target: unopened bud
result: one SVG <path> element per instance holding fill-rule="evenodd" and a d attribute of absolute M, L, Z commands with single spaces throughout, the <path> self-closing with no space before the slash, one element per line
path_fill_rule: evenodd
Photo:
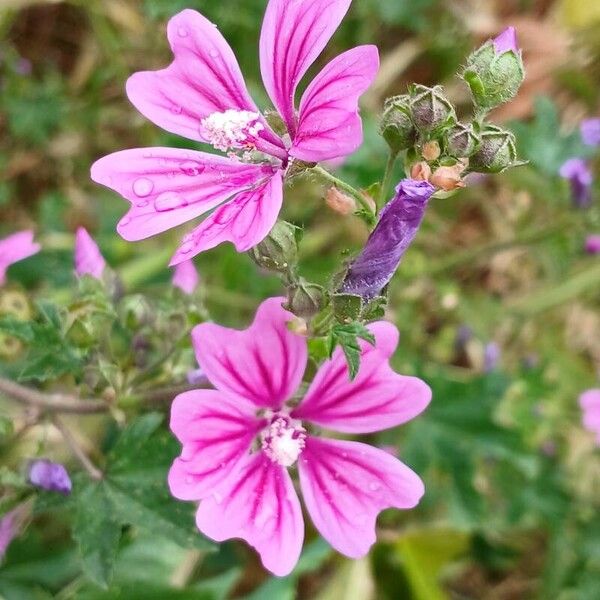
<path fill-rule="evenodd" d="M 297 260 L 299 228 L 285 221 L 277 221 L 275 225 L 266 238 L 249 252 L 252 259 L 261 267 L 270 270 L 280 272 L 286 272 L 291 264 L 295 264 Z"/>
<path fill-rule="evenodd" d="M 433 161 L 438 159 L 440 155 L 440 147 L 437 141 L 433 140 L 426 142 L 423 146 L 422 150 L 422 154 L 423 158 L 427 161 Z"/>
<path fill-rule="evenodd" d="M 428 181 L 431 176 L 432 172 L 430 167 L 427 162 L 423 161 L 416 163 L 412 166 L 410 175 L 413 180 L 422 181 Z"/>
<path fill-rule="evenodd" d="M 385 103 L 384 110 L 380 125 L 380 132 L 392 150 L 396 152 L 410 148 L 414 144 L 416 137 L 416 132 L 410 116 L 409 99 L 409 95 L 401 95 L 388 98 Z"/>
<path fill-rule="evenodd" d="M 499 173 L 511 166 L 518 164 L 514 135 L 509 131 L 493 125 L 487 125 L 481 135 L 481 142 L 476 152 L 471 156 L 469 164 L 471 170 L 476 172 L 491 173 Z"/>
<path fill-rule="evenodd" d="M 457 163 L 456 165 L 450 166 L 441 166 L 434 171 L 429 180 L 433 185 L 445 191 L 451 191 L 466 186 L 461 175 L 465 168 L 465 164 Z"/>
<path fill-rule="evenodd" d="M 413 85 L 411 89 L 410 98 L 411 115 L 414 123 L 417 128 L 424 131 L 430 131 L 450 125 L 456 122 L 456 117 L 454 107 L 444 95 L 443 90 L 441 86 L 436 86 L 432 88 L 421 85 Z"/>
<path fill-rule="evenodd" d="M 475 150 L 479 142 L 479 138 L 474 131 L 472 124 L 458 123 L 447 131 L 445 136 L 446 144 L 446 149 L 449 154 L 457 158 L 471 156 Z"/>
<path fill-rule="evenodd" d="M 345 215 L 353 214 L 356 210 L 356 201 L 351 197 L 341 192 L 336 187 L 332 187 L 327 190 L 325 198 L 327 205 L 334 211 L 340 214 Z"/>
<path fill-rule="evenodd" d="M 289 289 L 288 294 L 288 300 L 285 308 L 297 316 L 305 319 L 310 318 L 320 311 L 324 303 L 324 297 L 323 288 L 316 284 L 312 284 L 302 279 Z"/>
<path fill-rule="evenodd" d="M 469 56 L 467 60 L 467 65 L 463 73 L 463 78 L 469 86 L 475 103 L 478 107 L 488 110 L 509 100 L 515 96 L 524 79 L 525 74 L 521 51 L 518 47 L 514 28 L 509 27 L 493 40 L 489 40 Z"/>

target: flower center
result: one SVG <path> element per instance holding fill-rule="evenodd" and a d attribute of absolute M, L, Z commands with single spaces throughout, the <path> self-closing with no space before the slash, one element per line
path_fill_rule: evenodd
<path fill-rule="evenodd" d="M 229 109 L 223 112 L 214 112 L 202 120 L 200 129 L 201 133 L 209 143 L 217 149 L 225 152 L 231 149 L 253 149 L 259 133 L 264 130 L 264 126 L 260 121 L 260 117 L 258 113 L 242 110 Z"/>
<path fill-rule="evenodd" d="M 266 455 L 274 462 L 284 467 L 288 467 L 294 464 L 297 460 L 305 445 L 306 431 L 302 426 L 300 421 L 294 420 L 287 416 L 276 413 L 272 417 L 269 425 L 261 432 L 262 448 Z"/>

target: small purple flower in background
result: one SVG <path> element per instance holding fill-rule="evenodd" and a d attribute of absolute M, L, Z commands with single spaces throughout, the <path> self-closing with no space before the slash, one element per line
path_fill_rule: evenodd
<path fill-rule="evenodd" d="M 195 519 L 201 533 L 218 542 L 241 537 L 257 550 L 265 567 L 280 577 L 291 572 L 299 559 L 304 537 L 302 510 L 288 468 L 297 465 L 302 493 L 308 512 L 321 535 L 339 552 L 353 558 L 363 557 L 376 539 L 375 524 L 379 511 L 391 507 L 406 509 L 416 506 L 424 492 L 423 482 L 411 469 L 383 450 L 361 443 L 312 435 L 317 427 L 351 434 L 376 432 L 408 422 L 427 408 L 432 390 L 420 379 L 395 373 L 388 364 L 398 342 L 398 330 L 388 322 L 371 323 L 368 327 L 376 339 L 375 347 L 361 340 L 361 366 L 355 379 L 351 381 L 343 352 L 338 348 L 331 359 L 322 364 L 300 403 L 288 406 L 286 402 L 294 397 L 302 381 L 308 360 L 307 339 L 290 331 L 287 325 L 295 316 L 281 308 L 285 298 L 270 298 L 262 303 L 251 326 L 242 332 L 206 322 L 193 328 L 192 338 L 198 362 L 216 390 L 193 390 L 176 396 L 171 409 L 171 429 L 183 445 L 181 455 L 174 461 L 168 477 L 171 494 L 182 500 L 201 501 Z M 308 432 L 303 423 L 312 426 Z"/>
<path fill-rule="evenodd" d="M 587 236 L 584 247 L 586 252 L 589 254 L 600 254 L 600 234 L 594 234 Z"/>
<path fill-rule="evenodd" d="M 561 177 L 568 180 L 570 184 L 572 201 L 575 206 L 581 208 L 587 207 L 591 201 L 591 188 L 593 180 L 593 175 L 586 162 L 580 158 L 571 158 L 564 163 L 561 167 L 559 173 Z"/>
<path fill-rule="evenodd" d="M 4 239 L 0 240 L 0 285 L 4 284 L 6 280 L 6 272 L 8 267 L 15 263 L 25 259 L 39 252 L 41 248 L 39 244 L 33 241 L 34 236 L 33 232 L 29 230 L 25 230 L 11 235 Z"/>
<path fill-rule="evenodd" d="M 186 377 L 189 384 L 199 386 L 208 385 L 209 381 L 205 374 L 203 370 L 199 368 L 200 369 L 196 369 L 188 371 Z"/>
<path fill-rule="evenodd" d="M 583 412 L 582 419 L 583 426 L 588 430 L 592 432 L 596 435 L 596 444 L 600 446 L 600 389 L 591 389 L 582 393 L 579 398 L 579 404 Z"/>
<path fill-rule="evenodd" d="M 101 280 L 106 264 L 104 259 L 97 244 L 84 227 L 78 227 L 75 238 L 74 259 L 76 275 L 80 277 L 84 275 L 88 275 L 96 279 Z"/>
<path fill-rule="evenodd" d="M 583 142 L 587 145 L 594 146 L 600 146 L 600 118 L 591 118 L 582 121 L 580 125 L 580 131 Z"/>
<path fill-rule="evenodd" d="M 455 348 L 460 351 L 464 349 L 466 345 L 473 337 L 473 332 L 472 328 L 465 324 L 459 326 L 456 333 L 455 342 Z"/>
<path fill-rule="evenodd" d="M 199 274 L 192 260 L 188 260 L 177 264 L 174 268 L 174 273 L 172 279 L 172 284 L 186 294 L 191 295 L 195 290 L 199 282 Z"/>
<path fill-rule="evenodd" d="M 405 179 L 396 187 L 396 195 L 383 209 L 376 227 L 370 235 L 363 250 L 352 262 L 339 291 L 358 295 L 367 300 L 377 296 L 390 281 L 397 269 L 405 252 L 413 240 L 421 224 L 430 198 L 435 191 L 434 187 L 426 181 Z"/>
<path fill-rule="evenodd" d="M 23 57 L 19 57 L 19 58 L 14 66 L 14 70 L 18 75 L 25 76 L 29 76 L 32 72 L 32 65 L 29 59 Z"/>
<path fill-rule="evenodd" d="M 519 48 L 517 40 L 516 29 L 511 26 L 501 32 L 497 37 L 492 40 L 496 54 L 502 54 L 509 51 L 519 52 Z"/>
<path fill-rule="evenodd" d="M 489 373 L 497 369 L 501 356 L 501 350 L 499 345 L 495 342 L 491 342 L 486 344 L 484 348 L 483 365 L 483 369 L 485 373 Z"/>
<path fill-rule="evenodd" d="M 269 0 L 260 37 L 260 67 L 266 89 L 289 133 L 282 137 L 275 133 L 250 96 L 235 56 L 216 26 L 194 10 L 183 10 L 169 21 L 167 34 L 175 59 L 166 69 L 135 73 L 126 84 L 129 99 L 143 115 L 165 130 L 201 142 L 228 153 L 226 157 L 185 149 L 153 147 L 120 151 L 98 160 L 91 168 L 91 179 L 114 190 L 131 202 L 131 207 L 116 228 L 127 241 L 139 241 L 216 210 L 186 236 L 171 262 L 172 266 L 228 240 L 242 253 L 263 240 L 273 226 L 281 209 L 285 173 L 291 158 L 313 163 L 342 158 L 356 150 L 362 142 L 362 123 L 358 113 L 358 99 L 372 82 L 380 65 L 376 46 L 359 46 L 336 57 L 320 71 L 306 89 L 296 111 L 295 98 L 297 86 L 326 45 L 349 8 L 351 0 Z"/>
<path fill-rule="evenodd" d="M 67 495 L 71 493 L 72 485 L 69 475 L 65 468 L 62 464 L 52 462 L 46 459 L 35 459 L 30 462 L 28 467 L 27 478 L 31 484 L 44 490 L 58 492 L 62 494 Z"/>

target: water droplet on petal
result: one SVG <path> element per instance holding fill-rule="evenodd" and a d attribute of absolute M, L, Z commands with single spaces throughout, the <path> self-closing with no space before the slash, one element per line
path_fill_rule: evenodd
<path fill-rule="evenodd" d="M 188 35 L 188 31 L 187 29 L 183 27 L 179 27 L 178 30 L 178 35 L 181 37 L 187 37 Z"/>
<path fill-rule="evenodd" d="M 187 206 L 188 203 L 186 199 L 176 192 L 172 191 L 162 193 L 154 200 L 154 208 L 159 212 L 164 212 Z"/>
<path fill-rule="evenodd" d="M 192 251 L 193 247 L 194 249 L 195 243 L 192 241 L 187 241 L 182 244 L 179 249 L 178 252 L 182 254 L 187 254 Z"/>
<path fill-rule="evenodd" d="M 137 202 L 136 205 L 139 208 L 143 208 L 147 206 L 148 206 L 149 202 L 146 200 L 141 200 Z"/>
<path fill-rule="evenodd" d="M 219 56 L 219 52 L 215 49 L 214 48 L 209 51 L 209 55 L 213 58 L 217 58 Z"/>
<path fill-rule="evenodd" d="M 194 161 L 186 161 L 180 165 L 180 168 L 183 173 L 188 176 L 196 176 L 200 174 L 204 171 L 204 165 L 198 163 Z"/>
<path fill-rule="evenodd" d="M 152 191 L 154 187 L 153 183 L 150 179 L 143 177 L 136 179 L 133 183 L 133 192 L 139 197 L 145 197 L 149 195 Z"/>
<path fill-rule="evenodd" d="M 371 482 L 369 485 L 369 489 L 372 491 L 377 491 L 382 486 L 377 482 Z"/>

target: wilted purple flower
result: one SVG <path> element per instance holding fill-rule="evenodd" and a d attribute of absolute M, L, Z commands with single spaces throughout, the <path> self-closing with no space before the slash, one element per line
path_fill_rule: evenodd
<path fill-rule="evenodd" d="M 46 459 L 35 459 L 30 462 L 27 477 L 30 484 L 45 490 L 58 492 L 65 495 L 71 494 L 72 484 L 68 473 L 63 465 Z"/>
<path fill-rule="evenodd" d="M 351 264 L 339 291 L 359 295 L 367 300 L 377 296 L 389 282 L 397 269 L 404 253 L 414 238 L 420 226 L 429 200 L 436 189 L 428 182 L 406 179 L 401 181 L 396 190 L 396 195 L 385 207 L 381 213 L 379 221 L 368 239 L 364 249 Z"/>
<path fill-rule="evenodd" d="M 502 54 L 508 51 L 513 51 L 518 54 L 519 50 L 515 28 L 511 26 L 502 31 L 497 37 L 493 39 L 493 42 L 496 54 Z"/>
<path fill-rule="evenodd" d="M 591 118 L 581 121 L 580 128 L 581 138 L 586 145 L 595 146 L 600 145 L 600 118 Z"/>
<path fill-rule="evenodd" d="M 594 234 L 588 236 L 585 241 L 585 251 L 590 254 L 600 254 L 600 234 Z"/>
<path fill-rule="evenodd" d="M 75 271 L 78 276 L 88 275 L 99 280 L 101 280 L 106 264 L 97 244 L 89 234 L 85 228 L 79 227 L 76 233 L 74 255 Z"/>
<path fill-rule="evenodd" d="M 194 292 L 199 282 L 199 276 L 192 259 L 178 264 L 174 267 L 174 273 L 172 279 L 172 284 L 181 290 L 186 294 L 190 295 Z"/>
<path fill-rule="evenodd" d="M 497 367 L 500 359 L 501 353 L 500 347 L 496 342 L 491 342 L 485 345 L 484 352 L 484 362 L 483 366 L 484 372 L 488 373 L 494 371 Z"/>
<path fill-rule="evenodd" d="M 559 170 L 560 176 L 568 180 L 570 184 L 573 204 L 580 208 L 588 206 L 591 201 L 591 187 L 593 179 L 592 173 L 584 160 L 580 158 L 571 158 L 564 163 Z"/>

